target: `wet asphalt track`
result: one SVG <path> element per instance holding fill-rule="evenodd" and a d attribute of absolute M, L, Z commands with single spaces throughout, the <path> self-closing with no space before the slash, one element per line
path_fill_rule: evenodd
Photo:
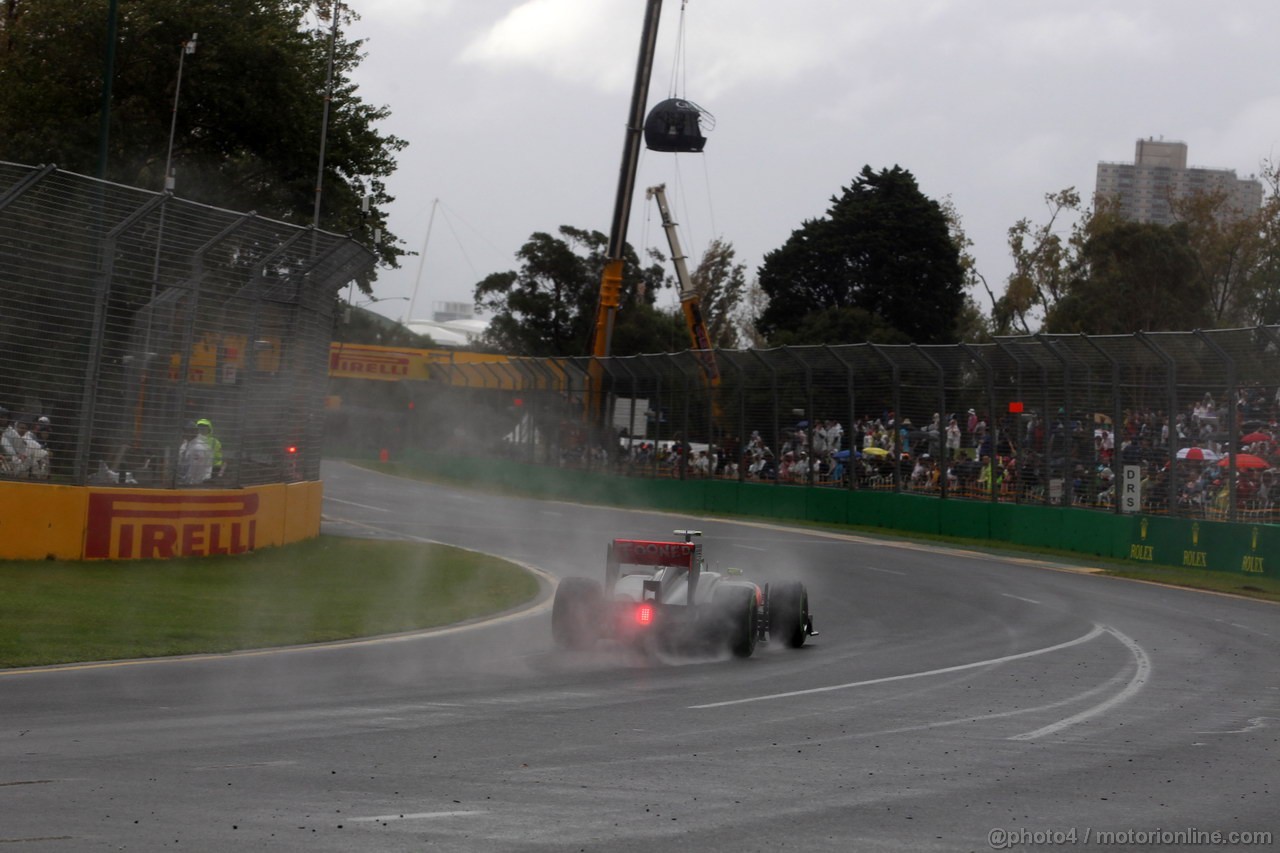
<path fill-rule="evenodd" d="M 557 575 L 602 573 L 605 542 L 615 536 L 667 538 L 672 528 L 698 525 L 712 565 L 741 567 L 755 580 L 799 578 L 807 583 L 820 634 L 803 650 L 762 649 L 750 660 L 642 662 L 608 647 L 587 655 L 551 651 L 548 608 L 460 631 L 345 646 L 197 659 L 0 673 L 0 850 L 269 850 L 290 851 L 547 850 L 719 851 L 986 850 L 1008 838 L 1010 849 L 1089 849 L 1103 832 L 1155 833 L 1148 840 L 1176 842 L 1176 833 L 1280 832 L 1280 607 L 905 544 L 643 513 L 500 498 L 395 479 L 337 464 L 325 466 L 327 532 L 439 540 L 504 556 Z M 1157 842 L 1127 849 L 1180 849 Z"/>

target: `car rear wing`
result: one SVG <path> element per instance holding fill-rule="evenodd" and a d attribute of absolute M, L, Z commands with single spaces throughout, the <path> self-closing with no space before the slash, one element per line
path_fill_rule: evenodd
<path fill-rule="evenodd" d="M 699 531 L 679 530 L 675 533 L 684 535 L 685 541 L 681 542 L 628 539 L 615 539 L 608 545 L 606 571 L 606 593 L 611 596 L 623 565 L 659 566 L 682 567 L 689 570 L 688 599 L 692 605 L 702 563 L 701 544 L 692 541 L 692 537 L 701 535 Z"/>
<path fill-rule="evenodd" d="M 656 541 L 625 539 L 615 539 L 612 543 L 612 554 L 619 565 L 674 566 L 689 568 L 693 566 L 699 548 L 698 544 L 683 542 Z"/>

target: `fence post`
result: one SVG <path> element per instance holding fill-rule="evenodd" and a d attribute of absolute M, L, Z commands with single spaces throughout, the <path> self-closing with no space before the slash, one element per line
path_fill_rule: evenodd
<path fill-rule="evenodd" d="M 244 437 L 244 427 L 247 415 L 245 401 L 251 388 L 256 384 L 257 364 L 256 343 L 263 313 L 263 305 L 267 292 L 263 271 L 284 254 L 308 232 L 301 231 L 255 264 L 255 271 L 235 295 L 248 291 L 252 293 L 257 309 L 253 313 L 246 348 L 246 370 L 238 391 L 240 403 L 233 433 L 242 462 L 234 466 L 233 487 L 243 486 L 243 460 L 247 454 Z M 179 419 L 187 418 L 182 409 L 187 396 L 189 377 L 188 355 L 194 343 L 194 327 L 201 285 L 204 278 L 204 263 L 206 255 L 217 245 L 256 217 L 247 213 L 218 234 L 197 252 L 192 268 L 199 273 L 193 276 L 192 302 L 183 342 L 184 354 L 179 385 Z M 314 449 L 318 455 L 319 441 Z"/>
<path fill-rule="evenodd" d="M 945 372 L 940 363 L 919 345 L 912 344 L 912 349 L 938 371 L 938 409 L 940 433 L 938 437 L 940 447 L 943 451 L 940 455 L 941 459 L 936 461 L 940 464 L 941 468 L 939 480 L 939 496 L 942 500 L 947 498 L 947 481 L 945 461 L 945 434 L 940 431 L 944 429 L 941 423 L 941 418 L 947 412 L 945 382 Z"/>
<path fill-rule="evenodd" d="M 731 365 L 738 372 L 738 382 L 737 399 L 738 403 L 737 426 L 735 433 L 737 444 L 735 457 L 729 459 L 729 463 L 736 466 L 737 475 L 736 479 L 740 483 L 745 481 L 746 470 L 745 459 L 745 417 L 745 399 L 746 371 L 735 359 L 726 357 L 719 363 Z"/>
<path fill-rule="evenodd" d="M 56 165 L 49 164 L 33 171 L 12 186 L 0 199 L 0 211 L 26 192 L 42 181 L 56 170 Z"/>
<path fill-rule="evenodd" d="M 770 372 L 770 396 L 773 413 L 772 423 L 773 429 L 770 441 L 771 446 L 766 448 L 769 452 L 774 453 L 774 484 L 777 485 L 779 481 L 777 475 L 780 464 L 780 460 L 774 448 L 781 449 L 778 440 L 780 435 L 778 391 L 776 369 L 760 355 L 759 351 L 752 349 L 751 354 Z"/>
<path fill-rule="evenodd" d="M 900 366 L 882 350 L 880 345 L 868 341 L 867 346 L 883 361 L 889 366 L 891 376 L 894 422 L 892 426 L 893 460 L 892 470 L 894 474 L 894 493 L 901 493 L 902 489 L 901 457 L 902 451 L 900 425 L 902 419 L 900 385 Z"/>
<path fill-rule="evenodd" d="M 667 355 L 684 381 L 683 410 L 681 434 L 683 447 L 683 451 L 679 456 L 679 480 L 688 480 L 689 457 L 692 451 L 692 446 L 690 430 L 690 412 L 692 408 L 692 387 L 689 374 L 681 367 L 679 360 L 679 354 L 668 353 Z"/>
<path fill-rule="evenodd" d="M 1059 351 L 1055 340 L 1049 338 L 1042 333 L 1038 333 L 1033 337 L 1040 342 L 1043 348 L 1061 364 L 1063 371 L 1063 399 L 1065 412 L 1062 427 L 1066 439 L 1067 455 L 1063 469 L 1063 498 L 1066 506 L 1073 506 L 1073 480 L 1072 445 L 1069 427 L 1073 405 L 1071 367 L 1065 356 Z M 1048 497 L 1048 485 L 1052 483 L 1053 471 L 1053 462 L 1051 455 L 1053 444 L 1052 427 L 1046 430 L 1046 466 L 1049 482 L 1046 486 L 1046 497 Z M 1046 400 L 1048 395 L 1046 381 Z"/>
<path fill-rule="evenodd" d="M 847 463 L 844 467 L 848 480 L 847 488 L 852 491 L 855 487 L 856 480 L 854 463 L 856 450 L 853 442 L 858 438 L 852 431 L 856 422 L 855 393 L 855 386 L 853 365 L 845 360 L 839 352 L 847 347 L 831 347 L 824 344 L 824 348 L 845 368 L 846 390 L 848 402 L 848 432 L 845 436 L 848 454 Z"/>
<path fill-rule="evenodd" d="M 160 195 L 151 198 L 108 232 L 103 239 L 100 258 L 101 270 L 96 289 L 89 354 L 85 367 L 82 401 L 82 429 L 77 441 L 75 469 L 75 481 L 83 486 L 88 478 L 88 460 L 91 436 L 96 418 L 97 394 L 102 358 L 105 347 L 107 305 L 112 288 L 117 244 L 118 238 L 144 217 L 167 200 L 168 196 Z"/>
<path fill-rule="evenodd" d="M 1134 336 L 1137 341 L 1154 354 L 1161 361 L 1165 368 L 1166 411 L 1171 413 L 1177 409 L 1177 372 L 1176 361 L 1156 344 L 1145 332 L 1137 331 Z M 1118 456 L 1120 449 L 1117 445 L 1116 453 Z M 1117 499 L 1117 511 L 1119 511 L 1119 500 Z M 1234 490 L 1230 495 L 1234 499 Z"/>
<path fill-rule="evenodd" d="M 805 430 L 806 442 L 804 451 L 808 460 L 806 478 L 806 485 L 812 487 L 814 462 L 812 450 L 812 438 L 815 418 L 814 414 L 813 395 L 812 368 L 796 351 L 799 347 L 783 347 L 784 351 L 792 358 L 799 362 L 805 376 L 805 421 L 807 425 Z"/>
<path fill-rule="evenodd" d="M 1194 330 L 1193 334 L 1215 352 L 1227 365 L 1229 404 L 1227 410 L 1227 424 L 1228 440 L 1231 451 L 1228 458 L 1228 519 L 1233 522 L 1238 521 L 1237 491 L 1238 457 L 1241 453 L 1239 422 L 1237 416 L 1237 401 L 1239 396 L 1237 364 L 1234 359 L 1213 340 L 1201 330 Z"/>

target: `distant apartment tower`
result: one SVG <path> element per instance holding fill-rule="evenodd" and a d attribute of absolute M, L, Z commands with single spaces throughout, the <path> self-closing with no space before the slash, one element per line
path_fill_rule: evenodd
<path fill-rule="evenodd" d="M 1228 209 L 1240 215 L 1248 215 L 1260 209 L 1263 196 L 1262 182 L 1253 177 L 1240 179 L 1234 170 L 1187 167 L 1187 145 L 1182 142 L 1149 139 L 1137 140 L 1135 159 L 1133 164 L 1100 162 L 1097 167 L 1095 199 L 1114 198 L 1119 200 L 1121 216 L 1133 221 L 1169 225 L 1176 221 L 1170 201 L 1203 192 L 1220 191 L 1226 193 Z"/>

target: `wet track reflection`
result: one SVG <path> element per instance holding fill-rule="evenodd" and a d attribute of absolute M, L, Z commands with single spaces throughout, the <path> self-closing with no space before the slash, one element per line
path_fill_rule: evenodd
<path fill-rule="evenodd" d="M 475 548 L 536 567 L 552 577 L 603 575 L 605 542 L 614 537 L 669 538 L 670 530 L 697 524 L 711 565 L 740 567 L 755 580 L 802 579 L 822 633 L 799 651 L 763 646 L 751 659 L 653 657 L 610 644 L 572 654 L 551 647 L 548 587 L 537 606 L 497 621 L 442 632 L 282 653 L 0 675 L 0 716 L 5 720 L 0 840 L 56 849 L 156 848 L 309 850 L 765 850 L 988 849 L 988 833 L 998 827 L 1143 829 L 1155 826 L 1275 831 L 1274 785 L 1280 777 L 1280 609 L 1266 604 L 1062 571 L 973 553 L 837 534 L 499 497 L 395 479 L 337 463 L 326 467 L 326 530 L 349 535 L 419 538 Z"/>

